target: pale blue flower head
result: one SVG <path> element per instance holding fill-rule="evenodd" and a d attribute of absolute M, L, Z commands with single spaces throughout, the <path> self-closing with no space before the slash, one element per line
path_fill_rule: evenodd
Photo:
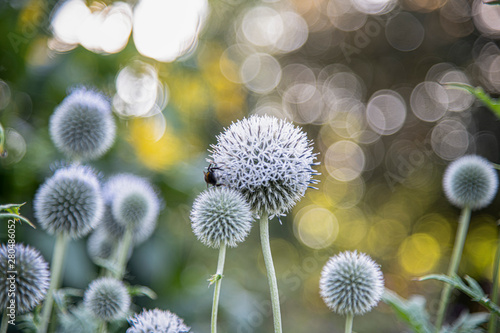
<path fill-rule="evenodd" d="M 176 314 L 170 312 L 157 309 L 151 310 L 146 310 L 144 309 L 142 313 L 138 314 L 128 319 L 131 327 L 127 329 L 126 333 L 152 333 L 150 332 L 159 333 L 189 333 L 191 328 L 184 324 L 183 319 L 179 318 Z"/>
<path fill-rule="evenodd" d="M 498 189 L 498 177 L 497 172 L 489 161 L 482 157 L 474 155 L 469 155 L 460 158 L 451 163 L 446 170 L 443 179 L 443 185 L 446 196 L 451 203 L 461 208 L 463 208 L 467 206 L 473 210 L 481 209 L 489 205 L 495 197 Z"/>
<path fill-rule="evenodd" d="M 87 240 L 87 251 L 91 259 L 96 263 L 109 259 L 114 252 L 118 244 L 118 242 L 116 238 L 108 233 L 108 231 L 103 226 L 98 226 L 90 235 Z"/>
<path fill-rule="evenodd" d="M 120 281 L 114 278 L 106 277 L 94 280 L 88 287 L 84 295 L 84 305 L 91 315 L 105 321 L 111 321 L 120 319 L 125 317 L 129 309 L 131 303 L 131 299 L 127 289 L 121 280 Z"/>
<path fill-rule="evenodd" d="M 326 305 L 333 311 L 341 315 L 360 315 L 370 311 L 380 300 L 384 290 L 384 283 L 383 276 L 378 265 L 366 254 L 346 251 L 330 258 L 322 270 L 320 281 L 320 293 Z"/>
<path fill-rule="evenodd" d="M 238 191 L 222 186 L 218 187 L 213 187 L 201 193 L 195 200 L 191 213 L 192 229 L 199 240 L 204 244 L 210 247 L 218 248 L 222 242 L 229 246 L 234 247 L 245 239 L 251 229 L 253 217 L 249 205 Z"/>
<path fill-rule="evenodd" d="M 45 298 L 50 282 L 50 274 L 48 264 L 37 250 L 29 246 L 18 244 L 14 246 L 3 244 L 0 247 L 0 284 L 3 288 L 0 288 L 0 307 L 3 311 L 10 303 L 9 293 L 12 293 L 15 300 L 16 312 L 22 314 L 30 311 Z M 13 281 L 8 279 L 11 274 L 7 273 L 9 271 L 16 271 L 15 277 Z M 12 261 L 9 263 L 9 256 L 15 256 L 15 264 L 11 268 Z M 9 291 L 12 282 L 14 282 L 13 291 Z"/>
<path fill-rule="evenodd" d="M 306 190 L 313 183 L 318 182 L 311 178 L 318 173 L 311 168 L 316 164 L 316 154 L 312 152 L 312 142 L 307 139 L 306 135 L 301 129 L 286 121 L 274 117 L 254 115 L 234 123 L 217 137 L 217 144 L 212 146 L 210 162 L 216 165 L 214 173 L 219 183 L 241 192 L 252 208 L 254 212 L 260 215 L 266 213 L 271 217 L 286 214 L 304 195 Z"/>
<path fill-rule="evenodd" d="M 81 86 L 70 93 L 55 110 L 50 119 L 49 127 L 51 136 L 55 146 L 70 158 L 87 160 L 96 159 L 105 153 L 112 145 L 114 141 L 116 130 L 115 122 L 112 116 L 111 108 L 111 104 L 108 98 L 101 93 Z"/>
<path fill-rule="evenodd" d="M 61 233 L 66 234 L 73 238 L 79 238 L 88 234 L 99 222 L 102 216 L 104 208 L 104 202 L 102 198 L 99 181 L 91 168 L 83 166 L 70 166 L 56 171 L 52 177 L 45 181 L 38 190 L 35 196 L 34 203 L 34 214 L 42 228 L 51 234 L 56 234 Z"/>
<path fill-rule="evenodd" d="M 106 204 L 106 208 L 102 224 L 108 232 L 118 238 L 123 236 L 126 228 L 131 228 L 135 244 L 139 244 L 149 238 L 155 229 L 161 206 L 161 201 L 153 187 L 146 179 L 130 174 L 125 173 L 112 176 L 106 183 L 103 189 Z"/>

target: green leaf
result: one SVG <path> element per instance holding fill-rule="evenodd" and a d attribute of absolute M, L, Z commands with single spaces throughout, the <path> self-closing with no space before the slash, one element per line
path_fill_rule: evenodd
<path fill-rule="evenodd" d="M 151 299 L 155 299 L 157 298 L 157 294 L 151 289 L 145 286 L 141 286 L 140 285 L 136 286 L 130 286 L 128 287 L 128 291 L 131 296 L 146 296 L 150 298 Z"/>
<path fill-rule="evenodd" d="M 490 2 L 485 2 L 485 4 L 490 5 L 500 5 L 500 1 L 488 1 Z"/>
<path fill-rule="evenodd" d="M 480 286 L 475 280 L 468 276 L 465 277 L 468 285 L 465 284 L 461 278 L 456 275 L 450 277 L 446 275 L 440 274 L 431 274 L 423 277 L 419 279 L 421 281 L 434 279 L 440 281 L 450 284 L 453 287 L 461 291 L 470 297 L 472 300 L 477 302 L 482 305 L 489 310 L 497 315 L 500 315 L 500 307 L 489 299 Z"/>
<path fill-rule="evenodd" d="M 478 299 L 474 299 L 474 301 L 478 301 L 482 298 L 487 297 L 487 296 L 482 289 L 478 282 L 469 276 L 465 276 L 464 278 L 469 286 L 472 292 L 476 295 L 480 296 L 482 297 Z"/>
<path fill-rule="evenodd" d="M 212 275 L 210 279 L 206 280 L 209 282 L 209 287 L 216 282 L 222 279 L 223 275 L 219 274 L 216 274 Z"/>
<path fill-rule="evenodd" d="M 500 104 L 499 100 L 491 98 L 484 90 L 482 87 L 473 87 L 467 84 L 461 83 L 446 83 L 442 85 L 449 88 L 454 88 L 466 90 L 473 95 L 489 108 L 496 116 L 500 118 Z"/>
<path fill-rule="evenodd" d="M 62 312 L 66 312 L 68 307 L 68 300 L 73 297 L 77 297 L 79 298 L 83 297 L 84 292 L 82 290 L 73 288 L 62 288 L 54 292 L 54 301 L 57 306 Z"/>
<path fill-rule="evenodd" d="M 35 229 L 36 229 L 35 225 L 30 221 L 26 218 L 20 215 L 20 208 L 26 203 L 21 203 L 23 204 L 10 204 L 0 205 L 0 211 L 6 211 L 6 213 L 0 213 L 0 219 L 1 217 L 8 218 L 14 218 L 15 221 L 22 221 L 28 224 Z"/>
<path fill-rule="evenodd" d="M 414 295 L 407 300 L 401 297 L 389 289 L 386 289 L 381 299 L 392 308 L 396 313 L 415 333 L 433 333 L 435 329 L 431 323 L 429 317 L 429 315 L 425 309 L 425 305 L 426 301 L 424 297 L 420 295 Z"/>
<path fill-rule="evenodd" d="M 479 333 L 484 331 L 480 326 L 488 321 L 489 317 L 489 313 L 482 312 L 471 314 L 466 312 L 461 315 L 452 325 L 444 327 L 439 333 Z"/>

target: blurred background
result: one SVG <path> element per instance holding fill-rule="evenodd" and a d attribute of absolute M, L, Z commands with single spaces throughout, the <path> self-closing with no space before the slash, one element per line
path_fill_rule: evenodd
<path fill-rule="evenodd" d="M 27 203 L 20 212 L 33 220 L 32 203 L 37 188 L 65 158 L 52 146 L 47 127 L 50 115 L 72 87 L 85 84 L 104 91 L 112 101 L 118 132 L 116 143 L 104 157 L 92 164 L 105 178 L 121 171 L 148 177 L 156 185 L 166 204 L 153 237 L 133 251 L 126 282 L 148 286 L 160 295 L 157 299 L 135 298 L 136 309 L 157 307 L 178 313 L 195 332 L 209 332 L 212 291 L 206 280 L 215 273 L 218 252 L 199 243 L 190 229 L 189 213 L 194 198 L 206 188 L 203 178 L 209 146 L 225 126 L 250 114 L 268 114 L 288 119 L 305 129 L 321 159 L 319 190 L 308 190 L 306 196 L 280 224 L 276 218 L 271 224 L 272 248 L 281 296 L 284 332 L 343 332 L 344 318 L 330 312 L 318 295 L 320 270 L 329 257 L 345 249 L 365 252 L 382 265 L 387 287 L 405 297 L 417 293 L 426 295 L 429 311 L 435 314 L 442 284 L 434 281 L 418 282 L 413 278 L 432 273 L 445 273 L 460 211 L 446 202 L 440 182 L 447 163 L 465 154 L 479 154 L 498 164 L 500 124 L 495 117 L 465 91 L 446 89 L 441 84 L 456 81 L 482 87 L 495 98 L 500 92 L 500 6 L 487 5 L 482 0 L 268 0 L 264 1 L 220 0 L 166 1 L 162 0 L 98 1 L 0 0 L 0 123 L 5 127 L 8 156 L 0 160 L 0 203 Z M 228 251 L 219 314 L 220 332 L 250 333 L 271 331 L 272 323 L 268 288 L 257 229 L 253 229 L 246 242 Z M 487 291 L 491 289 L 492 263 L 496 247 L 499 199 L 486 209 L 474 212 L 459 273 L 477 279 Z M 84 289 L 99 272 L 87 255 L 85 239 L 70 243 L 63 286 Z M 406 329 L 383 303 L 372 312 L 354 320 L 358 332 L 402 332 Z M 54 238 L 25 225 L 17 228 L 17 240 L 36 246 L 50 262 Z M 450 310 L 455 317 L 464 309 L 482 310 L 457 293 Z M 0 229 L 1 240 L 6 241 L 6 229 Z"/>

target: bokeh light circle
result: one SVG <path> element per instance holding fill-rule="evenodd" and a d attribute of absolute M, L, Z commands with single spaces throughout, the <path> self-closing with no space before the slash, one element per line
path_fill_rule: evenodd
<path fill-rule="evenodd" d="M 435 82 L 425 81 L 417 85 L 412 92 L 410 100 L 410 105 L 415 116 L 424 121 L 429 122 L 433 122 L 442 118 L 445 114 L 448 108 L 449 101 L 448 99 L 448 95 L 444 87 Z"/>
<path fill-rule="evenodd" d="M 279 62 L 271 55 L 264 53 L 255 53 L 248 56 L 243 63 L 240 70 L 240 76 L 243 82 L 248 89 L 254 92 L 262 94 L 267 93 L 274 89 L 277 86 L 281 79 L 282 71 Z"/>
<path fill-rule="evenodd" d="M 174 1 L 154 0 L 140 0 L 134 10 L 133 24 L 134 28 L 133 35 L 136 48 L 143 55 L 164 62 L 170 62 L 183 55 L 195 46 L 197 42 L 198 34 L 208 14 L 208 4 L 207 0 Z"/>
<path fill-rule="evenodd" d="M 385 32 L 387 40 L 392 47 L 400 51 L 411 51 L 417 49 L 422 43 L 424 39 L 425 31 L 421 23 L 411 14 L 407 12 L 402 12 L 392 17 L 387 21 Z"/>
<path fill-rule="evenodd" d="M 398 252 L 398 259 L 400 264 L 405 271 L 411 275 L 418 276 L 431 272 L 438 262 L 441 254 L 441 250 L 438 241 L 431 235 L 423 233 L 416 233 L 406 238 L 405 238 L 399 247 Z"/>
<path fill-rule="evenodd" d="M 303 208 L 294 216 L 294 229 L 296 237 L 305 245 L 314 249 L 320 249 L 328 247 L 334 242 L 338 235 L 339 231 L 339 224 L 335 215 L 328 209 L 311 205 Z"/>
<path fill-rule="evenodd" d="M 242 32 L 246 39 L 253 45 L 262 47 L 275 45 L 282 36 L 285 28 L 281 15 L 277 11 L 272 8 L 264 6 L 257 6 L 247 11 L 244 16 L 242 22 Z"/>
<path fill-rule="evenodd" d="M 468 150 L 470 142 L 470 135 L 464 125 L 460 121 L 452 119 L 444 119 L 434 126 L 431 133 L 431 145 L 434 152 L 444 160 L 452 161 L 465 154 Z"/>
<path fill-rule="evenodd" d="M 366 115 L 368 123 L 374 131 L 382 135 L 390 135 L 396 133 L 403 125 L 406 118 L 406 105 L 402 97 L 396 92 L 392 90 L 380 90 L 371 97 L 366 108 Z"/>
<path fill-rule="evenodd" d="M 331 145 L 327 150 L 325 154 L 325 166 L 330 176 L 340 181 L 350 181 L 360 176 L 364 169 L 366 156 L 359 145 L 351 141 L 341 140 Z"/>

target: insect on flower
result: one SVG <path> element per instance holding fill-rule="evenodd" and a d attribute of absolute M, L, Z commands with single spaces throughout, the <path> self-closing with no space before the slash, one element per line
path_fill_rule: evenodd
<path fill-rule="evenodd" d="M 219 186 L 224 185 L 219 183 L 218 184 L 217 176 L 216 178 L 214 170 L 218 170 L 221 168 L 215 167 L 214 167 L 212 163 L 210 163 L 207 169 L 207 172 L 204 171 L 204 179 L 207 184 L 207 189 L 209 184 L 213 186 Z"/>

